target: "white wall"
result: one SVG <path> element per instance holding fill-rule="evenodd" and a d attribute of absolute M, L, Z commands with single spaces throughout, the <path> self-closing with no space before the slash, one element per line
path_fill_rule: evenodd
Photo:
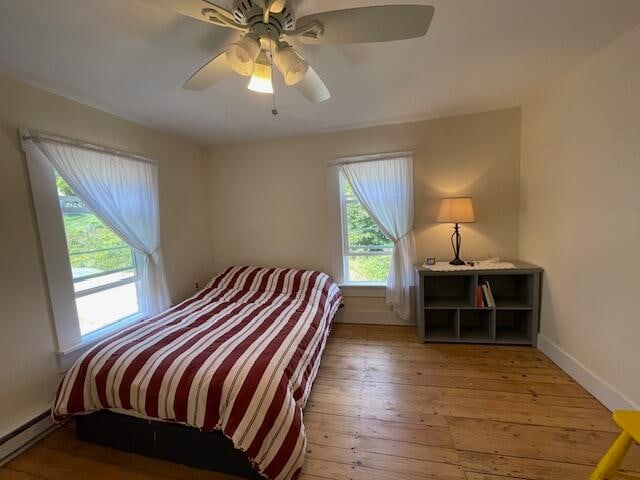
<path fill-rule="evenodd" d="M 213 272 L 209 219 L 204 180 L 205 164 L 202 148 L 177 138 L 150 130 L 133 123 L 4 77 L 0 76 L 0 428 L 0 436 L 45 410 L 53 396 L 58 380 L 52 325 L 49 315 L 42 265 L 26 168 L 17 129 L 22 127 L 79 139 L 142 154 L 157 159 L 159 163 L 159 176 L 162 242 L 170 290 L 174 301 L 183 299 L 193 291 L 194 281 L 204 282 Z"/>
<path fill-rule="evenodd" d="M 640 257 L 636 256 L 640 242 L 640 27 L 637 27 L 571 71 L 560 80 L 533 96 L 522 109 L 522 145 L 520 239 L 521 258 L 545 267 L 541 323 L 542 345 L 610 408 L 640 406 Z"/>
<path fill-rule="evenodd" d="M 211 148 L 209 182 L 215 262 L 217 268 L 232 264 L 286 265 L 319 269 L 335 276 L 340 237 L 338 193 L 332 186 L 326 161 L 338 157 L 361 154 L 413 150 L 415 157 L 415 220 L 417 253 L 419 260 L 428 255 L 447 261 L 452 257 L 450 242 L 451 225 L 435 224 L 434 220 L 440 197 L 456 195 L 472 195 L 476 206 L 478 223 L 463 226 L 463 257 L 485 259 L 488 255 L 517 258 L 518 232 L 520 140 L 520 109 L 509 109 L 484 113 L 403 124 Z M 359 317 L 372 321 L 376 312 L 388 310 L 377 298 L 347 301 L 346 311 L 359 311 Z"/>

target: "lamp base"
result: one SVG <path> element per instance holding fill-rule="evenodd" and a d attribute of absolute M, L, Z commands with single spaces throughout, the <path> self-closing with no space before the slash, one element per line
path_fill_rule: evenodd
<path fill-rule="evenodd" d="M 453 246 L 454 259 L 448 263 L 451 265 L 459 266 L 467 264 L 460 259 L 461 236 L 459 230 L 459 224 L 455 222 L 454 232 L 451 238 L 452 248 Z"/>

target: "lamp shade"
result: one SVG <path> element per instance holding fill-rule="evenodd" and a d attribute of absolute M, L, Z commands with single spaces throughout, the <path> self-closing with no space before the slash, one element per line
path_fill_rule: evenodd
<path fill-rule="evenodd" d="M 436 221 L 443 223 L 475 223 L 475 214 L 471 197 L 457 197 L 455 198 L 445 198 L 441 200 L 439 212 Z"/>

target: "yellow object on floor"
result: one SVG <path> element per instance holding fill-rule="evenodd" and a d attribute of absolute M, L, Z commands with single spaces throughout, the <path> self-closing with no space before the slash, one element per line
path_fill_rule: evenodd
<path fill-rule="evenodd" d="M 613 415 L 613 419 L 623 430 L 619 436 L 602 458 L 588 480 L 640 479 L 640 476 L 620 473 L 618 471 L 633 441 L 640 444 L 640 411 L 616 411 Z"/>

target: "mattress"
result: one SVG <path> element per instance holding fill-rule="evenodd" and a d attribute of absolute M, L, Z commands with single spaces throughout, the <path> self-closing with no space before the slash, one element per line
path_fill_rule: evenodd
<path fill-rule="evenodd" d="M 296 477 L 301 469 L 307 442 L 302 417 L 302 410 L 307 401 L 333 319 L 342 299 L 339 288 L 325 273 L 308 270 L 238 266 L 229 268 L 212 279 L 202 291 L 160 315 L 130 327 L 101 342 L 84 354 L 65 375 L 58 390 L 52 413 L 58 423 L 72 416 L 107 409 L 135 416 L 179 423 L 206 431 L 218 430 L 231 439 L 235 447 L 245 453 L 256 470 L 270 480 L 288 480 Z"/>

